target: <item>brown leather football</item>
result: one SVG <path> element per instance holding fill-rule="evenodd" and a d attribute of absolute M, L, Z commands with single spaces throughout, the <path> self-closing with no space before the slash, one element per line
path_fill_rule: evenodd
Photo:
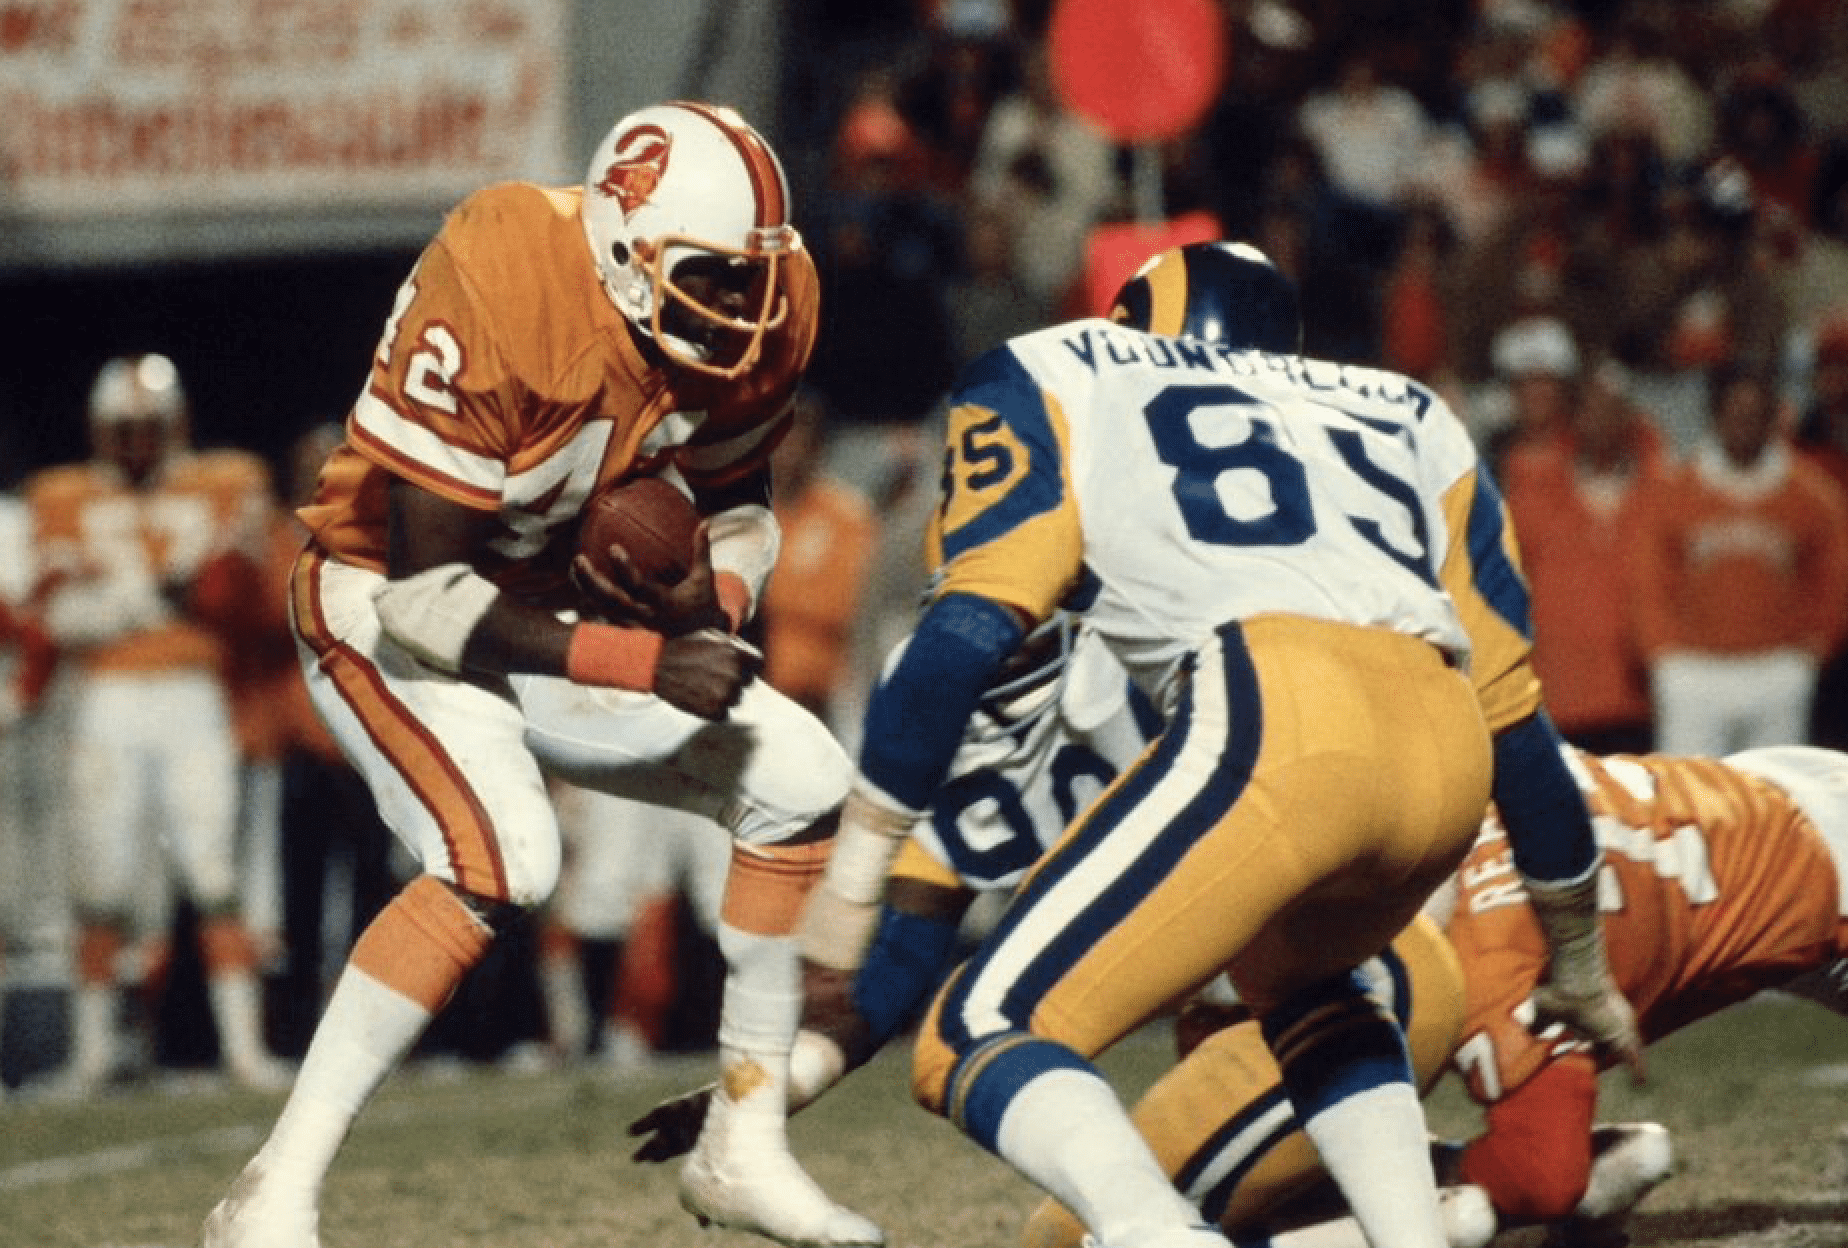
<path fill-rule="evenodd" d="M 622 548 L 638 575 L 672 584 L 685 576 L 693 563 L 695 534 L 701 517 L 689 498 L 671 483 L 658 477 L 641 477 L 604 487 L 587 500 L 581 515 L 578 545 L 598 570 L 606 570 L 609 564 L 608 548 L 613 545 Z"/>

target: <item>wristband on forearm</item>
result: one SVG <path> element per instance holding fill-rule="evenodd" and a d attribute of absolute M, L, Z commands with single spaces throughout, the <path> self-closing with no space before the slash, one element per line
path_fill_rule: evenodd
<path fill-rule="evenodd" d="M 715 573 L 714 587 L 719 606 L 728 620 L 730 631 L 736 633 L 750 614 L 752 605 L 752 594 L 750 588 L 739 574 L 721 569 Z"/>
<path fill-rule="evenodd" d="M 1599 872 L 1595 869 L 1581 879 L 1570 881 L 1541 881 L 1530 878 L 1524 880 L 1534 910 L 1547 941 L 1553 981 L 1564 990 L 1575 995 L 1587 995 L 1603 988 L 1611 979 L 1598 905 Z"/>
<path fill-rule="evenodd" d="M 566 657 L 566 676 L 575 683 L 651 693 L 664 640 L 659 634 L 643 629 L 624 628 L 588 622 L 578 624 L 571 634 Z"/>

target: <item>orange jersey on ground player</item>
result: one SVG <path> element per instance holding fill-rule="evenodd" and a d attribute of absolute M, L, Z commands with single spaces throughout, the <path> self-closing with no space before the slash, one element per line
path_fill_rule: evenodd
<path fill-rule="evenodd" d="M 1767 750 L 1728 759 L 1572 755 L 1572 763 L 1585 787 L 1604 855 L 1599 895 L 1613 972 L 1637 1014 L 1645 1041 L 1654 1040 L 1742 999 L 1848 954 L 1837 859 L 1815 823 L 1782 791 L 1740 768 Z M 1555 1025 L 1534 1032 L 1530 996 L 1547 966 L 1544 938 L 1513 868 L 1500 826 L 1492 818 L 1459 873 L 1459 899 L 1447 931 L 1467 974 L 1467 1018 L 1454 1061 L 1473 1097 L 1487 1107 L 1489 1130 L 1464 1148 L 1462 1176 L 1486 1188 L 1503 1214 L 1545 1219 L 1571 1212 L 1589 1173 L 1597 1064 L 1587 1044 Z"/>
<path fill-rule="evenodd" d="M 87 635 L 70 650 L 87 671 L 147 673 L 217 666 L 223 640 L 185 609 L 202 576 L 220 556 L 246 556 L 259 540 L 270 478 L 261 458 L 244 450 L 175 451 L 146 488 L 135 490 L 112 464 L 99 460 L 48 469 L 27 483 L 26 496 L 50 589 L 46 613 L 56 619 L 61 594 L 80 595 L 106 585 L 118 618 L 110 623 L 91 610 L 83 624 Z"/>
<path fill-rule="evenodd" d="M 401 289 L 363 390 L 349 418 L 347 442 L 329 458 L 314 498 L 299 514 L 323 549 L 340 560 L 375 572 L 385 570 L 385 493 L 392 475 L 466 506 L 499 513 L 506 531 L 493 545 L 495 561 L 476 570 L 520 596 L 562 604 L 577 514 L 597 485 L 673 464 L 695 489 L 722 486 L 759 468 L 786 426 L 788 403 L 814 344 L 820 285 L 809 253 L 797 250 L 784 267 L 788 313 L 765 340 L 762 360 L 746 377 L 729 381 L 649 364 L 597 277 L 577 210 L 582 191 L 509 183 L 479 191 L 454 210 Z"/>

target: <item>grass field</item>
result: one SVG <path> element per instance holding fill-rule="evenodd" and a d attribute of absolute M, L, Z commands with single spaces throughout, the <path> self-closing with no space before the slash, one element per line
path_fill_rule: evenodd
<path fill-rule="evenodd" d="M 630 1163 L 624 1124 L 655 1101 L 709 1077 L 708 1060 L 682 1057 L 639 1076 L 406 1071 L 390 1082 L 353 1133 L 330 1178 L 321 1226 L 325 1248 L 750 1248 L 751 1237 L 697 1229 L 675 1203 L 673 1171 Z M 1810 1005 L 1772 996 L 1737 1007 L 1651 1049 L 1649 1085 L 1633 1089 L 1621 1073 L 1605 1076 L 1603 1118 L 1654 1118 L 1675 1132 L 1678 1173 L 1647 1200 L 1631 1225 L 1635 1243 L 1680 1248 L 1833 1248 L 1848 1244 L 1848 1024 Z M 202 1217 L 261 1139 L 281 1100 L 184 1083 L 75 1106 L 11 1100 L 0 1105 L 0 1244 L 8 1248 L 182 1248 L 196 1243 Z M 791 1126 L 798 1153 L 833 1194 L 883 1222 L 894 1248 L 1007 1248 L 1037 1194 L 1024 1180 L 908 1101 L 903 1053 L 892 1050 Z M 1103 1064 L 1129 1095 L 1139 1090 L 1168 1061 L 1167 1029 L 1156 1026 L 1125 1041 Z M 1429 1103 L 1433 1127 L 1453 1136 L 1474 1130 L 1475 1113 L 1448 1082 Z M 1497 1246 L 1530 1248 L 1538 1236 L 1525 1232 L 1501 1236 Z"/>

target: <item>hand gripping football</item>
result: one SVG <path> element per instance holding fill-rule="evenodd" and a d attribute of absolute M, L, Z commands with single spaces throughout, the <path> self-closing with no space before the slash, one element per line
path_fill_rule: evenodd
<path fill-rule="evenodd" d="M 686 577 L 695 557 L 695 534 L 702 518 L 690 500 L 670 482 L 656 477 L 641 477 L 602 488 L 586 502 L 581 515 L 578 546 L 600 572 L 609 568 L 608 548 L 613 545 L 623 549 L 638 576 L 670 584 Z"/>

